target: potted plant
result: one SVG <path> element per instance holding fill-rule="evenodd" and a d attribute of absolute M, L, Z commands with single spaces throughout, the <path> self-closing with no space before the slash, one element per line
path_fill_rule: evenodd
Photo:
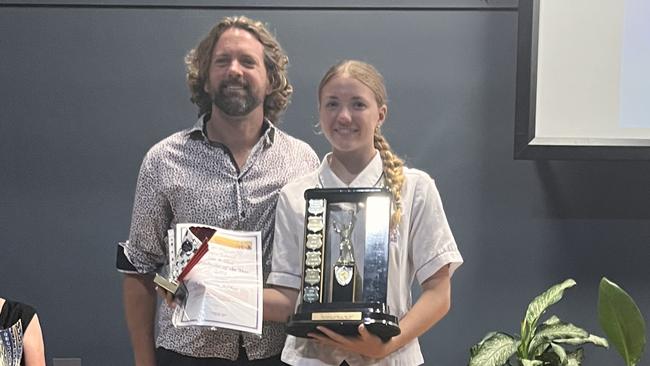
<path fill-rule="evenodd" d="M 584 355 L 582 345 L 589 343 L 602 347 L 608 347 L 608 340 L 591 334 L 554 316 L 538 325 L 539 320 L 548 307 L 558 302 L 562 297 L 565 289 L 575 286 L 575 280 L 569 279 L 552 287 L 534 299 L 529 305 L 521 327 L 521 336 L 513 336 L 503 332 L 490 332 L 477 344 L 471 348 L 469 366 L 495 366 L 512 365 L 513 358 L 521 366 L 580 366 Z M 603 277 L 599 285 L 598 314 L 599 323 L 609 339 L 628 366 L 636 366 L 640 360 L 646 343 L 645 332 L 645 323 L 642 315 L 633 299 L 616 284 Z M 575 346 L 579 348 L 569 352 L 564 346 Z"/>
<path fill-rule="evenodd" d="M 503 332 L 492 332 L 488 334 L 477 344 L 471 348 L 469 366 L 493 366 L 514 365 L 510 362 L 515 359 L 520 366 L 575 366 L 580 365 L 584 354 L 581 345 L 589 343 L 602 347 L 609 347 L 606 339 L 590 334 L 585 330 L 570 323 L 561 321 L 558 317 L 552 316 L 540 324 L 538 322 L 548 307 L 558 302 L 562 297 L 565 289 L 575 286 L 576 282 L 572 279 L 568 279 L 563 282 L 553 286 L 537 297 L 529 304 L 526 314 L 521 324 L 521 331 L 520 336 L 510 334 Z M 579 347 L 574 350 L 566 350 L 566 346 Z"/>

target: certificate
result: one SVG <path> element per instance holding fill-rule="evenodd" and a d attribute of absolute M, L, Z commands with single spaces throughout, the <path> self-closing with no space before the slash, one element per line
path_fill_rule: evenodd
<path fill-rule="evenodd" d="M 263 289 L 261 233 L 257 232 L 234 231 L 194 224 L 178 224 L 175 233 L 184 235 L 188 228 L 200 226 L 215 230 L 207 240 L 207 250 L 185 275 L 182 281 L 188 293 L 179 306 L 175 308 L 172 321 L 175 326 L 198 326 L 224 328 L 261 334 L 262 330 Z"/>

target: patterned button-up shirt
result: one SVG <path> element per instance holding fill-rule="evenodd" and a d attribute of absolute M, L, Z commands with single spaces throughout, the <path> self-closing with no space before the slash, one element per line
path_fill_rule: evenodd
<path fill-rule="evenodd" d="M 146 155 L 141 166 L 137 184 L 129 240 L 124 248 L 125 255 L 139 273 L 152 273 L 168 262 L 165 235 L 168 229 L 177 223 L 200 223 L 234 230 L 261 231 L 263 254 L 262 261 L 265 285 L 270 271 L 275 209 L 279 190 L 289 181 L 316 169 L 318 165 L 317 155 L 307 144 L 288 135 L 265 120 L 265 131 L 251 151 L 245 164 L 238 169 L 231 154 L 225 145 L 208 141 L 204 132 L 205 118 L 200 118 L 194 127 L 174 134 L 153 146 Z M 158 310 L 158 330 L 156 345 L 179 353 L 196 357 L 214 357 L 236 359 L 239 352 L 240 332 L 223 329 L 212 330 L 199 327 L 174 327 L 171 322 L 172 309 L 163 302 Z M 240 335 L 249 359 L 267 358 L 280 353 L 285 342 L 285 324 L 265 321 L 261 338 L 245 332 Z"/>

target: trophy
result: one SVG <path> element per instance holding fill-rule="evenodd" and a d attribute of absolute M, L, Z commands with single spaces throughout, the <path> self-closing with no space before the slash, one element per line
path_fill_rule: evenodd
<path fill-rule="evenodd" d="M 182 282 L 185 277 L 189 272 L 207 252 L 209 239 L 215 233 L 215 229 L 199 226 L 189 226 L 189 224 L 177 224 L 175 229 L 170 229 L 167 236 L 168 244 L 169 267 L 165 273 L 156 273 L 153 280 L 155 284 L 175 296 L 177 300 L 182 301 L 188 293 Z"/>
<path fill-rule="evenodd" d="M 324 326 L 340 334 L 351 335 L 358 334 L 358 326 L 363 323 L 370 332 L 386 340 L 400 333 L 397 317 L 390 314 L 386 299 L 387 292 L 390 216 L 392 194 L 385 188 L 336 188 L 332 189 L 310 189 L 305 191 L 306 204 L 303 263 L 301 295 L 296 313 L 289 318 L 287 333 L 304 338 L 311 332 L 318 332 L 316 326 Z"/>

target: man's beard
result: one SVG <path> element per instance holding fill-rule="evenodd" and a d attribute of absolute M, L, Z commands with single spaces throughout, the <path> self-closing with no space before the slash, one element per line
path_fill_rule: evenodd
<path fill-rule="evenodd" d="M 226 80 L 220 84 L 217 91 L 212 94 L 212 102 L 217 108 L 227 115 L 237 117 L 243 116 L 247 115 L 261 104 L 261 100 L 251 92 L 250 87 L 247 83 L 233 80 Z M 228 86 L 235 86 L 242 87 L 243 93 L 236 92 L 231 94 L 227 90 Z"/>

